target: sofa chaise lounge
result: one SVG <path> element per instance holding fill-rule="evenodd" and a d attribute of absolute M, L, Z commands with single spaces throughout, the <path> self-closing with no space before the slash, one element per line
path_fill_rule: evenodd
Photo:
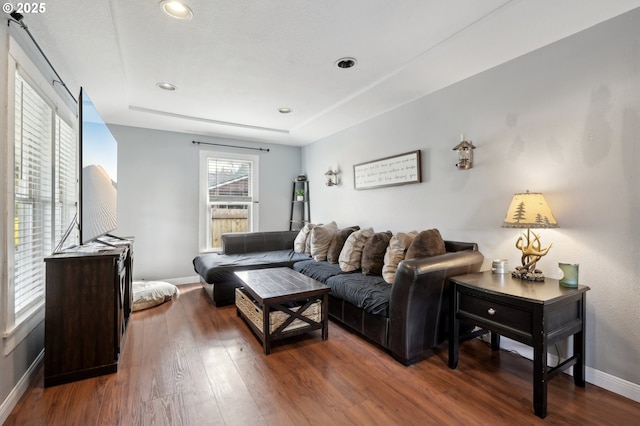
<path fill-rule="evenodd" d="M 235 289 L 242 286 L 242 282 L 235 276 L 234 271 L 281 267 L 292 267 L 294 263 L 303 260 L 308 260 L 309 256 L 303 253 L 296 253 L 293 249 L 294 241 L 299 232 L 295 231 L 273 231 L 269 232 L 228 233 L 222 234 L 222 253 L 206 253 L 196 256 L 193 260 L 194 269 L 199 274 L 201 283 L 206 292 L 216 306 L 223 306 L 235 303 Z"/>

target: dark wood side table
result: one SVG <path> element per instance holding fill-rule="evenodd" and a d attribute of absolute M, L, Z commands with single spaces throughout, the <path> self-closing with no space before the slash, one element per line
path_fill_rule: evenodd
<path fill-rule="evenodd" d="M 578 386 L 585 387 L 585 324 L 586 292 L 590 287 L 580 285 L 576 288 L 567 288 L 560 286 L 558 280 L 546 278 L 544 282 L 529 282 L 514 278 L 509 274 L 494 274 L 490 271 L 458 276 L 450 278 L 450 296 L 449 368 L 456 369 L 458 362 L 459 328 L 460 320 L 468 321 L 491 332 L 492 350 L 499 350 L 499 336 L 501 335 L 533 347 L 534 354 L 533 379 L 533 402 L 535 414 L 542 418 L 547 415 L 547 391 L 548 381 L 564 369 L 573 366 L 574 383 Z M 573 341 L 574 355 L 555 367 L 547 366 L 547 355 L 548 347 L 570 336 L 574 336 Z"/>

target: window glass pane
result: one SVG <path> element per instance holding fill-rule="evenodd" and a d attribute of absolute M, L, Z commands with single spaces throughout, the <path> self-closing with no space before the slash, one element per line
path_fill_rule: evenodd
<path fill-rule="evenodd" d="M 237 200 L 248 199 L 251 195 L 251 162 L 247 161 L 213 158 L 209 158 L 208 163 L 208 174 L 209 192 L 208 190 L 209 201 Z"/>
<path fill-rule="evenodd" d="M 51 159 L 52 111 L 48 104 L 16 73 L 15 86 L 16 97 L 15 112 L 15 156 L 14 160 L 15 196 L 14 241 L 15 246 L 14 259 L 15 274 L 14 281 L 14 311 L 16 317 L 33 305 L 41 301 L 44 295 L 44 266 L 43 257 L 51 252 L 51 225 L 52 221 L 51 196 Z"/>
<path fill-rule="evenodd" d="M 209 218 L 207 239 L 209 248 L 221 248 L 221 234 L 228 232 L 246 232 L 251 231 L 251 218 L 253 199 L 252 195 L 253 163 L 247 160 L 217 158 L 209 157 L 207 161 L 207 180 L 208 184 L 207 193 L 207 209 Z"/>
<path fill-rule="evenodd" d="M 224 203 L 221 204 L 213 203 L 210 208 L 211 218 L 211 246 L 217 248 L 222 246 L 221 237 L 222 233 L 235 232 L 249 232 L 249 218 L 250 204 L 235 204 L 231 205 Z"/>
<path fill-rule="evenodd" d="M 62 247 L 66 247 L 75 244 L 77 237 L 76 215 L 77 181 L 77 173 L 76 136 L 74 130 L 66 122 L 56 115 L 55 122 L 56 126 L 55 141 L 55 181 L 54 185 L 55 203 L 54 244 L 58 244 L 64 236 L 65 232 L 71 231 Z"/>

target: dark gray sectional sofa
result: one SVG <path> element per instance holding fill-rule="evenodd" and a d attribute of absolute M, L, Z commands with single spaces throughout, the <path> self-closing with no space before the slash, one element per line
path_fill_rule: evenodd
<path fill-rule="evenodd" d="M 217 306 L 233 302 L 234 289 L 242 284 L 235 277 L 232 271 L 270 267 L 288 266 L 331 287 L 329 298 L 329 315 L 331 319 L 344 325 L 388 350 L 395 359 L 406 365 L 416 362 L 447 338 L 448 316 L 448 277 L 479 271 L 484 258 L 474 243 L 445 241 L 446 254 L 405 260 L 399 264 L 394 283 L 389 285 L 381 276 L 363 274 L 359 271 L 343 272 L 338 264 L 314 260 L 305 255 L 293 252 L 293 243 L 298 231 L 237 233 L 223 235 L 224 254 L 204 254 L 194 258 L 194 267 L 200 276 L 203 286 Z"/>

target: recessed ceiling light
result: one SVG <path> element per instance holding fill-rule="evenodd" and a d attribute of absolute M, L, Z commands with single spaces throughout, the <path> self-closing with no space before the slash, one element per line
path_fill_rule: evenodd
<path fill-rule="evenodd" d="M 193 15 L 192 11 L 187 5 L 180 1 L 176 0 L 163 0 L 159 3 L 164 13 L 174 18 L 184 20 L 188 20 L 192 19 Z"/>
<path fill-rule="evenodd" d="M 345 69 L 346 69 L 354 67 L 357 63 L 357 62 L 355 58 L 347 57 L 340 59 L 335 62 L 335 64 L 338 68 Z"/>
<path fill-rule="evenodd" d="M 278 111 L 283 114 L 287 114 L 292 112 L 292 110 L 291 108 L 283 107 L 281 108 L 279 108 Z"/>
<path fill-rule="evenodd" d="M 176 86 L 170 83 L 162 82 L 156 84 L 158 87 L 164 90 L 170 91 L 174 91 L 176 90 Z"/>

